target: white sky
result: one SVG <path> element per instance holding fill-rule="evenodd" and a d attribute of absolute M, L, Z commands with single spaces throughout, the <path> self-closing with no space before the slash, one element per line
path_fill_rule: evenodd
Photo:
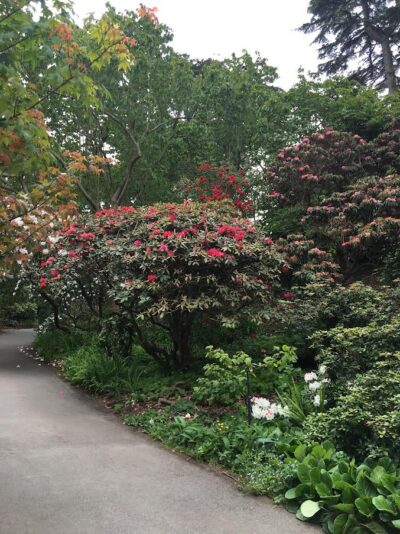
<path fill-rule="evenodd" d="M 258 51 L 267 58 L 270 65 L 277 67 L 280 77 L 278 84 L 286 89 L 296 81 L 298 68 L 302 67 L 307 71 L 315 71 L 317 66 L 317 49 L 311 45 L 312 36 L 296 31 L 297 27 L 308 20 L 307 9 L 310 0 L 154 0 L 150 2 L 142 1 L 149 7 L 157 6 L 159 20 L 170 27 L 174 34 L 173 47 L 179 52 L 188 54 L 194 58 L 204 58 L 211 57 L 222 59 L 234 53 L 239 54 L 244 48 L 251 53 Z M 102 0 L 75 0 L 75 12 L 80 18 L 92 11 L 98 16 L 104 11 L 106 2 Z M 119 10 L 135 10 L 141 1 L 129 0 L 112 0 L 109 2 Z"/>

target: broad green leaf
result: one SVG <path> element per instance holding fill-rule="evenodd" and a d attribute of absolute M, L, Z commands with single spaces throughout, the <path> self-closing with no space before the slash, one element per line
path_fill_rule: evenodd
<path fill-rule="evenodd" d="M 373 505 L 380 511 L 389 513 L 393 515 L 397 515 L 397 511 L 396 508 L 393 503 L 388 500 L 387 498 L 382 495 L 373 498 L 372 501 Z"/>
<path fill-rule="evenodd" d="M 372 503 L 371 499 L 368 499 L 364 497 L 362 498 L 360 497 L 355 500 L 355 505 L 358 511 L 363 515 L 367 517 L 371 517 L 375 513 L 375 509 Z"/>
<path fill-rule="evenodd" d="M 367 528 L 371 533 L 376 534 L 388 534 L 388 531 L 381 525 L 376 522 L 371 522 L 367 524 L 365 524 L 365 528 Z"/>
<path fill-rule="evenodd" d="M 317 514 L 321 508 L 319 503 L 315 501 L 311 500 L 306 500 L 301 504 L 300 509 L 300 510 L 302 514 L 305 518 L 310 518 Z"/>
<path fill-rule="evenodd" d="M 343 534 L 348 518 L 348 514 L 339 514 L 334 521 L 333 526 L 333 534 Z"/>

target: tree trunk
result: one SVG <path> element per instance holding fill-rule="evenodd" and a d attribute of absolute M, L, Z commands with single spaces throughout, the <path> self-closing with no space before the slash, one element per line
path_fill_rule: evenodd
<path fill-rule="evenodd" d="M 382 56 L 384 64 L 385 80 L 386 86 L 390 94 L 397 91 L 397 81 L 393 58 L 393 54 L 390 46 L 390 42 L 389 38 L 383 30 L 371 23 L 369 6 L 367 0 L 361 0 L 361 4 L 363 15 L 364 27 L 366 32 L 372 40 L 380 44 L 382 51 Z"/>
<path fill-rule="evenodd" d="M 385 74 L 386 83 L 389 93 L 393 93 L 397 91 L 397 81 L 396 77 L 392 51 L 390 45 L 389 38 L 384 38 L 381 43 Z"/>
<path fill-rule="evenodd" d="M 176 365 L 181 369 L 186 369 L 190 366 L 193 356 L 191 348 L 192 327 L 193 319 L 190 314 L 177 312 L 170 318 L 170 326 L 171 336 L 174 347 L 174 355 L 173 359 Z"/>

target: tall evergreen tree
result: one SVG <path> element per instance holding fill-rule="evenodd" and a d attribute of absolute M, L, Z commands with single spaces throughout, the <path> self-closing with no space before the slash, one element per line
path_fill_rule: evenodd
<path fill-rule="evenodd" d="M 308 9 L 312 19 L 299 28 L 306 33 L 318 32 L 314 42 L 319 45 L 319 58 L 324 61 L 320 66 L 321 72 L 331 75 L 340 72 L 349 72 L 352 77 L 365 84 L 371 83 L 378 88 L 386 87 L 389 92 L 395 92 L 398 88 L 397 72 L 399 68 L 400 54 L 400 0 L 311 0 Z"/>

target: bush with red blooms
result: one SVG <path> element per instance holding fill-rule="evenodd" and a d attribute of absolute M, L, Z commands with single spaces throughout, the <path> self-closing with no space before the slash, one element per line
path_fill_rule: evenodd
<path fill-rule="evenodd" d="M 135 209 L 130 207 L 102 211 L 63 230 L 53 237 L 53 247 L 44 258 L 40 258 L 38 267 L 31 276 L 39 290 L 57 309 L 59 323 L 95 323 L 104 328 L 104 322 L 117 321 L 120 330 L 122 320 L 136 342 L 161 363 L 169 367 L 186 367 L 192 359 L 191 338 L 194 322 L 206 318 L 234 327 L 242 317 L 250 317 L 253 322 L 269 314 L 283 263 L 273 246 L 253 222 L 238 215 L 229 202 L 187 203 L 181 204 L 163 204 Z M 156 345 L 154 332 L 158 329 L 166 334 L 162 343 Z M 148 337 L 149 325 L 153 334 Z"/>
<path fill-rule="evenodd" d="M 217 167 L 208 163 L 206 163 L 197 168 L 199 175 L 195 180 L 183 182 L 183 192 L 186 199 L 199 202 L 222 201 L 230 200 L 239 210 L 245 213 L 252 213 L 253 209 L 253 205 L 251 197 L 251 189 L 248 179 L 244 176 L 242 170 L 239 174 L 230 171 L 227 166 Z"/>
<path fill-rule="evenodd" d="M 364 175 L 363 166 L 367 150 L 365 140 L 359 136 L 330 130 L 324 132 L 316 133 L 304 138 L 298 143 L 279 152 L 277 156 L 277 162 L 269 168 L 266 174 L 267 202 L 276 204 L 276 201 L 284 205 L 310 204 L 315 202 L 321 196 L 337 191 L 343 191 L 346 186 L 357 178 Z"/>
<path fill-rule="evenodd" d="M 119 232 L 122 222 L 135 212 L 134 207 L 123 207 L 116 209 L 105 209 L 90 217 L 78 219 L 50 235 L 37 245 L 31 262 L 25 268 L 24 275 L 30 280 L 31 284 L 52 307 L 55 323 L 58 328 L 65 329 L 76 327 L 90 330 L 101 328 L 100 323 L 106 318 L 111 301 L 107 293 L 114 281 L 106 271 L 109 260 L 107 249 L 111 242 L 113 236 Z"/>

